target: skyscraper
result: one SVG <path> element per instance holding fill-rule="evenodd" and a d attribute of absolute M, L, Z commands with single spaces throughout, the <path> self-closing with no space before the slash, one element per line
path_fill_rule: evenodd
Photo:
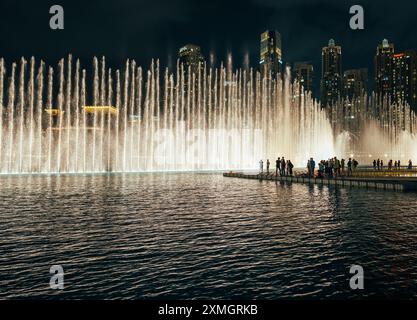
<path fill-rule="evenodd" d="M 390 43 L 385 39 L 378 45 L 374 61 L 375 63 L 375 92 L 378 98 L 388 97 L 392 103 L 408 103 L 413 110 L 417 111 L 417 56 L 415 51 L 409 50 L 395 54 L 394 44 Z"/>
<path fill-rule="evenodd" d="M 411 50 L 409 50 L 399 53 L 393 55 L 393 70 L 392 79 L 393 83 L 392 94 L 392 101 L 398 103 L 408 103 L 412 109 L 416 110 L 417 94 L 416 90 L 417 82 L 417 57 L 415 51 Z"/>
<path fill-rule="evenodd" d="M 282 74 L 282 49 L 281 34 L 277 31 L 273 30 L 267 30 L 261 34 L 260 49 L 260 68 L 262 73 L 269 72 L 269 70 L 274 78 L 278 73 Z"/>
<path fill-rule="evenodd" d="M 321 90 L 321 95 L 322 107 L 330 106 L 338 102 L 342 92 L 342 74 L 341 51 L 341 47 L 335 45 L 335 41 L 333 39 L 329 39 L 328 46 L 322 48 L 322 67 Z"/>
<path fill-rule="evenodd" d="M 375 74 L 375 87 L 374 89 L 375 93 L 379 99 L 383 98 L 385 96 L 392 98 L 393 90 L 393 62 L 394 48 L 394 44 L 389 43 L 387 39 L 384 39 L 381 44 L 377 45 L 376 54 L 374 58 Z"/>
<path fill-rule="evenodd" d="M 294 80 L 298 81 L 303 87 L 305 91 L 313 92 L 313 88 L 314 70 L 313 65 L 307 62 L 295 62 L 293 68 L 293 76 Z"/>
<path fill-rule="evenodd" d="M 368 87 L 368 69 L 364 68 L 357 69 L 345 70 L 343 78 L 343 89 L 344 97 L 349 99 L 351 101 L 355 99 L 359 98 L 365 93 L 367 93 Z"/>
<path fill-rule="evenodd" d="M 200 47 L 196 45 L 190 44 L 188 44 L 182 47 L 181 47 L 178 54 L 179 58 L 179 62 L 183 64 L 185 70 L 187 73 L 189 67 L 190 67 L 192 73 L 198 73 L 199 68 L 201 68 L 204 64 L 204 56 L 202 55 Z"/>

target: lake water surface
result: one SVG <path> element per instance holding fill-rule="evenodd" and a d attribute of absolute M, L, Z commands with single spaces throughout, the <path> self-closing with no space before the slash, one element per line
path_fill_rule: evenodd
<path fill-rule="evenodd" d="M 417 296 L 417 194 L 360 189 L 333 188 L 252 180 L 225 178 L 219 173 L 160 173 L 156 174 L 38 176 L 0 176 L 0 298 L 93 299 L 135 298 L 140 299 L 254 298 L 258 299 L 319 298 L 411 298 Z M 364 267 L 364 290 L 351 290 L 349 286 L 349 269 L 354 263 Z M 61 291 L 49 289 L 50 267 L 58 264 L 64 268 L 65 289 Z"/>

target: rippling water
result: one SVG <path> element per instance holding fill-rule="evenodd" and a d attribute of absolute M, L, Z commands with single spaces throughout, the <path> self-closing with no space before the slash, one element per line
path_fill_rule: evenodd
<path fill-rule="evenodd" d="M 415 297 L 417 292 L 417 195 L 358 189 L 342 189 L 296 184 L 291 185 L 265 181 L 224 178 L 219 174 L 177 174 L 150 174 L 75 176 L 0 176 L 0 298 L 246 298 L 271 299 L 288 298 Z M 349 266 L 357 263 L 365 269 L 365 290 L 358 291 L 349 290 Z M 49 267 L 55 264 L 63 265 L 65 273 L 65 288 L 62 292 L 49 289 Z"/>

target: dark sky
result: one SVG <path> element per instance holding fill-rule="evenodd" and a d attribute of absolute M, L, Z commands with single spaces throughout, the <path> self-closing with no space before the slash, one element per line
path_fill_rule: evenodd
<path fill-rule="evenodd" d="M 407 0 L 376 1 L 312 0 L 171 0 L 128 0 L 110 1 L 102 0 L 66 1 L 0 0 L 0 54 L 9 63 L 23 56 L 43 57 L 49 64 L 55 64 L 59 58 L 71 53 L 82 60 L 83 65 L 89 65 L 94 55 L 105 55 L 111 67 L 120 67 L 126 58 L 133 58 L 143 66 L 148 66 L 152 57 L 160 58 L 164 65 L 175 60 L 178 48 L 187 42 L 200 45 L 206 58 L 213 52 L 217 62 L 225 59 L 228 52 L 232 53 L 235 66 L 241 66 L 245 52 L 249 54 L 251 66 L 257 66 L 259 52 L 259 34 L 267 28 L 277 29 L 282 35 L 284 62 L 307 60 L 313 61 L 317 81 L 320 77 L 321 63 L 321 47 L 327 44 L 329 38 L 333 38 L 342 46 L 343 60 L 343 69 L 366 67 L 373 73 L 373 57 L 376 45 L 385 37 L 394 42 L 397 51 L 407 49 L 417 48 L 417 1 Z M 355 4 L 361 4 L 365 10 L 365 30 L 355 31 L 349 28 L 349 7 Z M 49 29 L 49 7 L 54 4 L 63 5 L 65 12 L 65 29 L 58 31 Z"/>

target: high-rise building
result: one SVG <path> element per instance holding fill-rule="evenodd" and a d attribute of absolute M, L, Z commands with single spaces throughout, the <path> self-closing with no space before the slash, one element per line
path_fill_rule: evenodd
<path fill-rule="evenodd" d="M 391 103 L 408 103 L 412 109 L 417 110 L 417 56 L 415 51 L 409 50 L 395 54 L 394 44 L 390 43 L 385 39 L 378 45 L 374 61 L 375 63 L 375 86 L 374 91 L 379 99 L 386 97 L 390 99 Z"/>
<path fill-rule="evenodd" d="M 374 58 L 375 76 L 375 86 L 374 91 L 378 98 L 380 99 L 386 96 L 392 98 L 393 90 L 393 65 L 394 45 L 393 43 L 389 43 L 387 39 L 384 39 L 381 44 L 377 45 L 376 54 Z"/>
<path fill-rule="evenodd" d="M 305 91 L 313 92 L 314 69 L 312 64 L 307 62 L 295 62 L 293 68 L 293 76 L 294 80 L 298 81 L 300 85 L 302 85 Z"/>
<path fill-rule="evenodd" d="M 181 47 L 178 54 L 179 58 L 179 62 L 183 64 L 185 70 L 187 73 L 189 67 L 190 67 L 192 73 L 198 73 L 199 68 L 202 68 L 204 64 L 204 56 L 202 55 L 200 47 L 196 45 L 190 44 L 188 44 L 182 47 Z"/>
<path fill-rule="evenodd" d="M 417 59 L 416 52 L 412 50 L 408 50 L 403 52 L 394 54 L 393 57 L 393 67 L 392 80 L 393 84 L 392 89 L 392 101 L 396 103 L 408 103 L 412 109 L 416 110 L 417 94 L 416 90 L 417 82 Z"/>
<path fill-rule="evenodd" d="M 283 65 L 282 56 L 282 48 L 281 35 L 278 31 L 272 30 L 267 30 L 261 34 L 260 49 L 260 68 L 262 73 L 270 72 L 274 78 L 278 73 L 282 75 L 282 63 Z"/>
<path fill-rule="evenodd" d="M 344 97 L 349 99 L 351 101 L 355 99 L 359 98 L 365 93 L 367 93 L 368 89 L 368 69 L 364 68 L 357 69 L 345 70 L 343 78 L 343 91 Z"/>
<path fill-rule="evenodd" d="M 338 102 L 341 96 L 342 90 L 342 76 L 341 47 L 335 45 L 335 41 L 333 39 L 329 39 L 328 46 L 322 48 L 322 66 L 321 89 L 321 97 L 322 107 L 330 106 Z"/>

